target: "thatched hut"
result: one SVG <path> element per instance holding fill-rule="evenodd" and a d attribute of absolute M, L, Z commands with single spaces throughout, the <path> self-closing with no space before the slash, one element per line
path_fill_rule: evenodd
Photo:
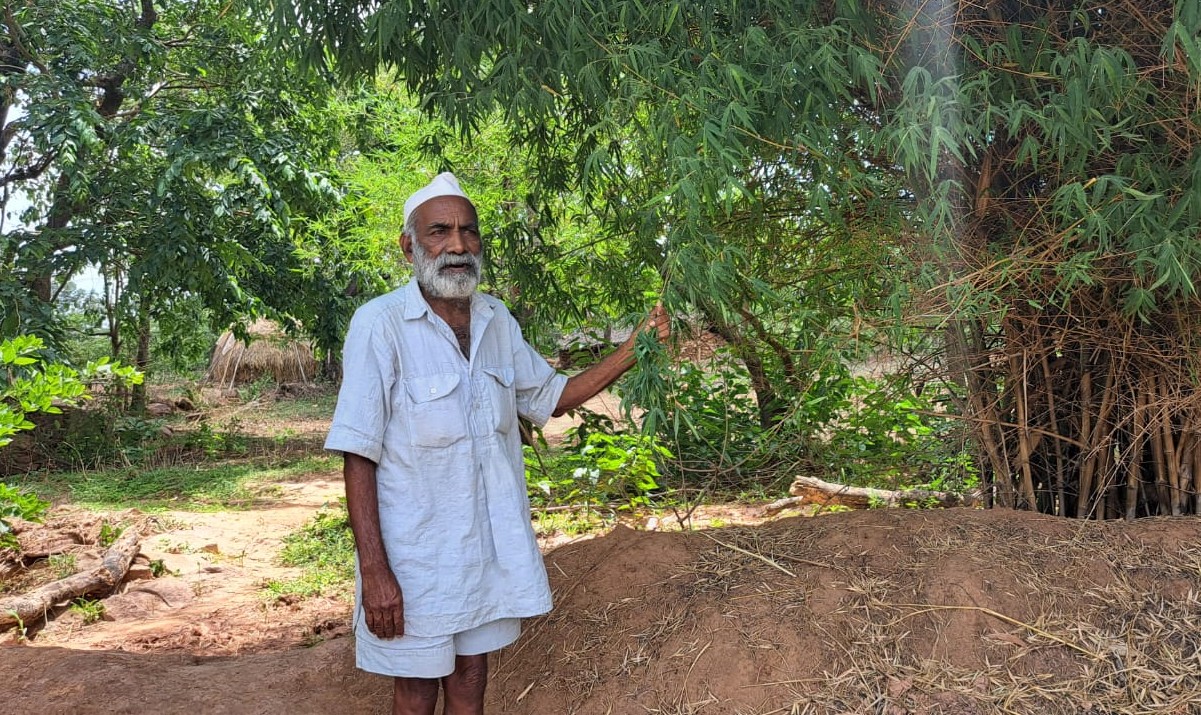
<path fill-rule="evenodd" d="M 320 373 L 320 365 L 314 357 L 312 343 L 285 334 L 275 322 L 260 318 L 248 328 L 250 343 L 244 343 L 228 331 L 220 337 L 214 349 L 207 377 L 213 383 L 227 387 L 255 382 L 268 377 L 279 384 L 312 381 Z"/>

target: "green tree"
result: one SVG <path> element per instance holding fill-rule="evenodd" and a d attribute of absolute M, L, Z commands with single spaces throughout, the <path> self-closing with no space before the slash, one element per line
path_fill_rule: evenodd
<path fill-rule="evenodd" d="M 421 112 L 416 101 L 387 76 L 372 84 L 345 91 L 338 108 L 348 132 L 346 142 L 358 149 L 340 161 L 335 176 L 346 192 L 340 207 L 317 221 L 307 235 L 306 248 L 315 260 L 324 252 L 335 252 L 354 275 L 357 293 L 371 296 L 396 286 L 407 277 L 407 264 L 399 249 L 404 199 L 440 171 L 453 170 L 471 193 L 486 231 L 485 288 L 504 298 L 526 326 L 527 335 L 549 347 L 560 330 L 572 330 L 583 322 L 600 330 L 621 320 L 631 305 L 658 282 L 657 272 L 629 272 L 623 251 L 625 243 L 605 234 L 601 224 L 584 212 L 577 192 L 566 192 L 545 199 L 541 207 L 531 201 L 531 188 L 537 180 L 531 156 L 511 148 L 499 113 L 486 118 L 468 139 L 458 136 L 446 122 Z M 613 280 L 619 268 L 628 274 L 620 281 Z"/>
<path fill-rule="evenodd" d="M 905 208 L 896 202 L 898 172 L 859 141 L 877 123 L 856 106 L 856 84 L 875 80 L 880 62 L 868 50 L 852 45 L 847 27 L 826 25 L 820 10 L 792 3 L 538 3 L 527 13 L 513 13 L 501 3 L 439 4 L 392 2 L 376 6 L 352 2 L 276 4 L 280 25 L 309 29 L 308 58 L 318 65 L 332 55 L 343 74 L 368 73 L 391 66 L 428 111 L 470 135 L 499 112 L 514 151 L 521 151 L 533 168 L 526 203 L 538 207 L 539 226 L 558 226 L 554 197 L 572 192 L 611 248 L 598 263 L 596 286 L 642 286 L 624 292 L 629 310 L 649 287 L 681 312 L 695 312 L 730 344 L 750 377 L 757 404 L 756 428 L 777 429 L 850 356 L 814 336 L 817 327 L 848 329 L 863 306 L 879 303 L 891 254 L 877 235 L 898 224 Z M 665 397 L 665 379 L 647 374 L 630 386 L 652 424 L 693 432 L 693 416 Z M 553 241 L 522 245 L 518 232 L 511 243 L 549 266 L 562 259 Z M 807 430 L 793 437 L 816 439 L 822 425 L 794 419 Z"/>
<path fill-rule="evenodd" d="M 335 205 L 339 194 L 321 170 L 331 166 L 341 149 L 335 115 L 327 111 L 328 88 L 291 69 L 269 50 L 260 27 L 239 2 L 154 3 L 149 0 L 65 0 L 53 3 L 9 2 L 0 39 L 5 123 L 0 138 L 4 172 L 0 179 L 5 198 L 23 194 L 32 201 L 18 227 L 5 231 L 0 259 L 6 270 L 2 286 L 6 330 L 34 330 L 60 344 L 53 301 L 86 264 L 99 267 L 108 288 L 106 320 L 114 354 L 127 352 L 138 367 L 148 366 L 151 326 L 165 332 L 164 346 L 183 343 L 170 338 L 206 322 L 219 331 L 262 314 L 303 325 L 329 348 L 340 339 L 339 318 L 351 308 L 343 296 L 346 278 L 336 261 L 309 262 L 296 251 L 296 239 L 306 231 L 307 219 Z"/>

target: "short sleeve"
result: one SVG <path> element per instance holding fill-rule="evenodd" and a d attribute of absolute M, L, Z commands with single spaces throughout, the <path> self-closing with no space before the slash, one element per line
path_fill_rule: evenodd
<path fill-rule="evenodd" d="M 512 344 L 514 348 L 513 362 L 515 375 L 514 380 L 518 413 L 538 426 L 544 425 L 556 408 L 567 381 L 567 377 L 559 373 L 523 339 L 518 323 L 510 318 Z"/>
<path fill-rule="evenodd" d="M 343 348 L 343 379 L 329 433 L 324 446 L 326 450 L 358 454 L 378 464 L 381 456 L 384 436 L 390 416 L 390 395 L 398 376 L 398 357 L 394 348 L 394 342 L 386 330 L 387 320 L 377 312 L 366 316 L 361 308 L 352 319 Z"/>

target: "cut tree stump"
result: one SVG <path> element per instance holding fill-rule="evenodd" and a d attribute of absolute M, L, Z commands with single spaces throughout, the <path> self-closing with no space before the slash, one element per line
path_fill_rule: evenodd
<path fill-rule="evenodd" d="M 803 503 L 824 506 L 836 505 L 857 509 L 864 509 L 877 506 L 893 507 L 913 503 L 923 506 L 932 503 L 940 507 L 973 506 L 979 501 L 973 494 L 962 495 L 953 493 L 915 489 L 898 491 L 874 488 L 856 487 L 828 482 L 812 477 L 801 476 L 795 479 L 789 491 L 793 497 L 801 499 Z M 776 503 L 784 503 L 780 508 L 794 506 L 798 503 L 788 498 Z M 774 504 L 765 508 L 766 513 Z"/>
<path fill-rule="evenodd" d="M 139 550 L 139 535 L 134 529 L 128 529 L 110 547 L 104 554 L 100 566 L 45 585 L 24 594 L 0 599 L 0 632 L 22 623 L 27 625 L 41 620 L 56 604 L 83 596 L 110 592 L 123 581 L 133 559 Z"/>

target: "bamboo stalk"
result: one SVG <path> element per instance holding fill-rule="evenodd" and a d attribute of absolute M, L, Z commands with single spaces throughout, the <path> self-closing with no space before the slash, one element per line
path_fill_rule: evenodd
<path fill-rule="evenodd" d="M 1145 417 L 1144 412 L 1146 401 L 1139 384 L 1136 383 L 1133 390 L 1134 406 L 1132 417 L 1132 433 L 1127 462 L 1128 468 L 1126 488 L 1126 520 L 1134 520 L 1137 516 L 1138 495 L 1141 479 L 1142 454 L 1145 438 Z"/>
<path fill-rule="evenodd" d="M 1085 448 L 1089 450 L 1085 466 L 1082 470 L 1080 490 L 1080 498 L 1077 504 L 1077 518 L 1085 518 L 1093 511 L 1094 493 L 1094 475 L 1099 472 L 1097 462 L 1106 458 L 1105 452 L 1111 441 L 1111 434 L 1102 435 L 1102 431 L 1106 428 L 1110 411 L 1115 402 L 1114 387 L 1117 369 L 1110 359 L 1101 396 L 1101 403 L 1096 422 L 1092 426 L 1092 430 L 1085 442 Z M 1089 415 L 1086 402 L 1082 415 Z"/>
<path fill-rule="evenodd" d="M 1009 359 L 1012 382 L 1018 389 L 1013 390 L 1017 414 L 1018 428 L 1017 432 L 1019 465 L 1021 476 L 1021 491 L 1028 510 L 1037 510 L 1037 505 L 1030 462 L 1031 451 L 1029 438 L 1027 401 L 1028 397 L 1028 373 L 1025 368 L 1026 352 L 1023 347 L 1022 370 L 1019 377 L 1017 373 L 1018 367 L 1016 357 L 1011 354 Z"/>
<path fill-rule="evenodd" d="M 1094 459 L 1091 453 L 1091 414 L 1092 392 L 1092 374 L 1090 370 L 1084 369 L 1081 378 L 1080 386 L 1081 402 L 1080 410 L 1081 414 L 1080 438 L 1082 458 L 1078 488 L 1076 508 L 1076 517 L 1082 519 L 1087 516 L 1091 487 L 1093 463 Z"/>
<path fill-rule="evenodd" d="M 1192 489 L 1193 479 L 1193 455 L 1196 445 L 1196 435 L 1190 424 L 1184 422 L 1178 431 L 1180 436 L 1177 445 L 1177 463 L 1179 471 L 1179 479 L 1180 491 L 1177 503 L 1182 514 L 1190 511 L 1189 495 L 1193 493 Z M 1187 419 L 1182 413 L 1182 420 Z"/>
<path fill-rule="evenodd" d="M 1192 453 L 1193 494 L 1194 502 L 1194 515 L 1201 515 L 1201 446 L 1195 446 Z"/>
<path fill-rule="evenodd" d="M 1105 512 L 1105 519 L 1116 519 L 1121 517 L 1121 508 L 1118 489 L 1119 473 L 1121 466 L 1118 460 L 1118 455 L 1114 455 L 1114 450 L 1106 448 L 1105 453 L 1106 467 L 1104 472 L 1105 476 L 1104 484 Z"/>
<path fill-rule="evenodd" d="M 993 477 L 992 481 L 995 492 L 995 502 L 987 505 L 991 507 L 995 504 L 1005 508 L 1013 508 L 1012 472 L 1005 447 L 1005 434 L 1002 422 L 997 416 L 994 405 L 984 402 L 984 384 L 988 381 L 980 373 L 973 361 L 968 361 L 966 374 L 972 386 L 969 390 L 975 399 L 979 423 L 982 427 L 981 436 L 993 467 Z M 984 334 L 979 320 L 968 322 L 968 335 L 962 335 L 964 343 L 964 354 L 978 358 L 985 356 Z M 987 365 L 989 361 L 985 357 L 982 364 Z M 988 498 L 994 495 L 986 493 Z M 997 434 L 993 433 L 994 427 Z"/>
<path fill-rule="evenodd" d="M 1149 437 L 1152 449 L 1152 459 L 1155 477 L 1156 511 L 1157 515 L 1166 515 L 1168 511 L 1167 502 L 1170 496 L 1167 486 L 1167 476 L 1165 468 L 1164 445 L 1162 439 L 1162 423 L 1165 417 L 1166 408 L 1159 393 L 1157 377 L 1150 377 L 1151 388 L 1149 399 L 1154 399 L 1156 409 L 1149 425 Z"/>
<path fill-rule="evenodd" d="M 1055 390 L 1047 353 L 1043 352 L 1041 362 L 1044 379 L 1044 390 L 1047 397 L 1048 409 L 1048 416 L 1050 423 L 1049 432 L 1057 436 L 1051 440 L 1053 446 L 1055 461 L 1055 502 L 1053 506 L 1053 513 L 1058 516 L 1062 516 L 1065 508 L 1064 463 L 1057 413 L 1055 403 Z"/>
<path fill-rule="evenodd" d="M 1168 480 L 1169 496 L 1169 509 L 1173 517 L 1181 515 L 1180 506 L 1181 492 L 1175 442 L 1173 435 L 1170 405 L 1169 383 L 1166 376 L 1160 375 L 1159 382 L 1162 388 L 1163 412 L 1163 418 L 1161 422 L 1164 457 Z"/>

